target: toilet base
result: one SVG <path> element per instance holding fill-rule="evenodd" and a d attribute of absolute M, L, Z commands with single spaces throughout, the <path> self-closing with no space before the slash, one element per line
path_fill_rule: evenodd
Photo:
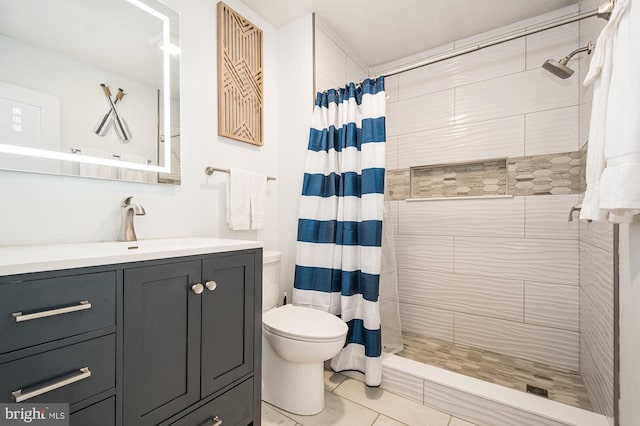
<path fill-rule="evenodd" d="M 262 373 L 263 386 L 262 399 L 266 402 L 294 414 L 303 415 L 313 415 L 322 411 L 325 405 L 324 390 L 324 360 L 314 363 L 292 363 L 285 360 L 276 354 L 269 343 L 263 336 Z"/>

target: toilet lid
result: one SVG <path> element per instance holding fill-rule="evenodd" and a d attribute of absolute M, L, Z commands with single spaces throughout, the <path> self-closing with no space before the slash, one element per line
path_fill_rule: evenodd
<path fill-rule="evenodd" d="M 263 327 L 273 333 L 282 336 L 302 340 L 330 340 L 342 338 L 346 335 L 348 328 L 346 324 L 338 317 L 323 311 L 311 308 L 296 306 L 289 304 L 264 313 L 263 318 Z"/>

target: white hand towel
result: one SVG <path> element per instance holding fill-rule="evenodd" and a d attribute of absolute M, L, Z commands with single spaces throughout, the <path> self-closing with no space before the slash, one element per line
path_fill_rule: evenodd
<path fill-rule="evenodd" d="M 255 230 L 264 229 L 266 211 L 267 183 L 267 176 L 259 173 L 251 173 L 250 179 L 251 217 L 251 229 Z"/>
<path fill-rule="evenodd" d="M 227 193 L 227 222 L 232 230 L 250 230 L 250 173 L 246 171 L 237 169 L 231 169 Z"/>

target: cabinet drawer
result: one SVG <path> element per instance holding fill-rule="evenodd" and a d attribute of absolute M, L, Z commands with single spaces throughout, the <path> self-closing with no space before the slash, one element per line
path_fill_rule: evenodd
<path fill-rule="evenodd" d="M 116 278 L 115 270 L 106 272 L 85 274 L 4 284 L 0 285 L 0 354 L 106 327 L 113 326 L 115 322 Z"/>
<path fill-rule="evenodd" d="M 0 403 L 15 402 L 14 392 L 21 390 L 20 395 L 25 398 L 34 395 L 27 400 L 31 402 L 62 403 L 73 404 L 93 395 L 115 387 L 115 334 L 105 336 L 9 362 L 0 365 Z"/>
<path fill-rule="evenodd" d="M 70 426 L 115 426 L 115 397 L 111 397 L 72 414 L 70 417 Z"/>
<path fill-rule="evenodd" d="M 217 416 L 224 426 L 245 426 L 253 422 L 253 379 L 248 379 L 215 399 L 172 424 L 172 426 L 212 426 L 217 423 L 214 420 Z"/>

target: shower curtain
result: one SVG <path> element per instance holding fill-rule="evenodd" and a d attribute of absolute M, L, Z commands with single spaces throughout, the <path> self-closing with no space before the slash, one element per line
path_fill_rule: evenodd
<path fill-rule="evenodd" d="M 344 349 L 330 362 L 334 371 L 355 370 L 365 373 L 366 385 L 379 387 L 382 377 L 382 352 L 380 314 L 378 302 L 381 264 L 382 227 L 384 204 L 385 149 L 386 143 L 384 77 L 375 80 L 367 79 L 360 85 L 351 83 L 346 87 L 317 94 L 308 146 L 299 215 L 293 303 L 326 311 L 341 317 L 349 327 Z"/>

